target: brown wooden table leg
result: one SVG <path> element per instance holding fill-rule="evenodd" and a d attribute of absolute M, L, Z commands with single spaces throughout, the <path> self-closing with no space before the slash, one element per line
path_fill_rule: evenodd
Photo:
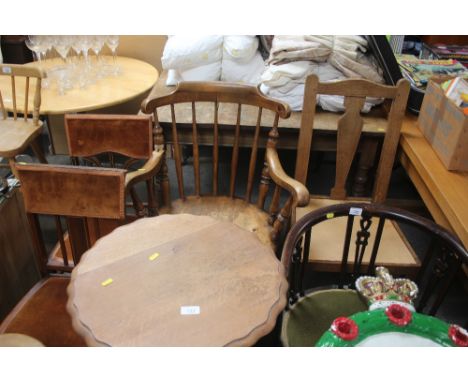
<path fill-rule="evenodd" d="M 369 175 L 369 171 L 373 166 L 375 162 L 377 150 L 379 142 L 377 138 L 370 137 L 366 137 L 361 143 L 361 147 L 359 159 L 358 166 L 353 182 L 352 188 L 352 192 L 354 196 L 364 196 L 366 191 L 366 187 Z"/>

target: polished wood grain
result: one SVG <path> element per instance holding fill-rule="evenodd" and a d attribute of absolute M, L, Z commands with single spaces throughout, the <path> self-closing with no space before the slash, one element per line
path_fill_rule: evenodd
<path fill-rule="evenodd" d="M 122 103 L 143 94 L 151 88 L 157 81 L 159 75 L 157 70 L 151 65 L 145 62 L 131 58 L 125 57 L 117 57 L 117 64 L 121 69 L 121 74 L 118 76 L 107 77 L 100 80 L 84 89 L 75 88 L 68 91 L 63 96 L 59 95 L 54 87 L 42 90 L 41 113 L 50 115 L 93 110 Z M 25 101 L 24 80 L 17 82 L 17 94 L 18 110 L 21 111 Z M 47 70 L 57 66 L 62 65 L 62 61 L 58 59 L 43 60 L 43 70 Z M 12 93 L 8 92 L 3 95 L 5 105 L 8 110 L 12 110 L 12 103 L 6 101 L 6 97 Z M 4 88 L 6 78 L 0 77 L 0 88 Z M 24 66 L 37 68 L 39 64 L 35 62 Z M 36 81 L 31 81 L 30 87 L 36 86 Z M 94 65 L 94 56 L 91 59 L 91 65 Z M 111 57 L 104 57 L 104 60 L 111 60 Z"/>
<path fill-rule="evenodd" d="M 154 147 L 151 116 L 138 115 L 92 114 L 66 114 L 65 119 L 65 128 L 70 155 L 73 163 L 78 164 L 102 167 L 120 167 L 128 171 L 125 175 L 125 191 L 131 196 L 137 216 L 154 215 L 156 208 L 156 201 L 153 184 L 154 177 L 161 165 L 164 151 L 160 146 Z M 144 206 L 133 187 L 137 182 L 146 182 L 148 203 L 146 211 Z M 126 158 L 121 163 L 115 161 L 115 153 Z M 140 165 L 140 160 L 144 160 L 143 165 Z M 103 155 L 108 160 L 102 160 Z"/>
<path fill-rule="evenodd" d="M 468 173 L 457 171 L 448 171 L 440 160 L 428 141 L 424 137 L 417 125 L 417 117 L 407 115 L 404 119 L 400 141 L 400 161 L 417 189 L 421 197 L 435 220 L 439 224 L 455 233 L 468 249 Z"/>
<path fill-rule="evenodd" d="M 181 214 L 142 219 L 117 229 L 112 233 L 98 241 L 94 247 L 87 252 L 72 274 L 72 280 L 68 289 L 69 295 L 68 310 L 72 316 L 75 329 L 84 337 L 88 345 L 121 346 L 228 346 L 251 345 L 272 330 L 278 315 L 286 304 L 286 282 L 283 269 L 270 248 L 260 243 L 255 235 L 232 224 L 208 217 Z M 198 306 L 201 313 L 194 315 L 181 315 L 180 310 L 182 306 Z M 113 281 L 105 287 L 101 283 L 109 278 Z M 157 252 L 156 259 L 149 260 Z"/>

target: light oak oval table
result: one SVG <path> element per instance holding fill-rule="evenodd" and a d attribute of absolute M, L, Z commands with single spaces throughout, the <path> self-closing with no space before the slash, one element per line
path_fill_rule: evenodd
<path fill-rule="evenodd" d="M 118 56 L 116 60 L 117 64 L 120 68 L 120 74 L 116 76 L 107 76 L 98 80 L 93 84 L 81 89 L 77 87 L 66 91 L 65 95 L 59 95 L 55 85 L 48 88 L 43 88 L 41 92 L 41 102 L 40 113 L 50 115 L 89 111 L 119 104 L 135 98 L 149 90 L 156 82 L 159 76 L 158 70 L 146 62 L 131 58 Z M 12 109 L 10 78 L 3 75 L 0 79 L 0 85 L 4 102 L 7 109 Z M 17 108 L 21 111 L 24 104 L 25 88 L 25 83 L 23 79 L 17 78 L 16 83 Z M 56 59 L 43 60 L 41 67 L 38 62 L 25 64 L 32 66 L 40 67 L 45 70 L 64 64 L 60 60 Z M 34 94 L 35 80 L 30 80 L 30 94 Z M 33 110 L 32 105 L 33 100 L 29 96 L 29 110 Z M 91 68 L 95 64 L 95 60 L 91 57 Z M 105 63 L 111 58 L 105 57 Z"/>
<path fill-rule="evenodd" d="M 262 244 L 254 234 L 227 222 L 218 221 L 209 217 L 180 214 L 141 219 L 117 229 L 97 242 L 94 247 L 87 251 L 73 272 L 68 290 L 69 296 L 67 309 L 71 315 L 75 330 L 85 338 L 87 344 L 93 346 L 247 346 L 255 343 L 274 328 L 277 317 L 286 305 L 287 283 L 282 266 L 270 248 Z"/>

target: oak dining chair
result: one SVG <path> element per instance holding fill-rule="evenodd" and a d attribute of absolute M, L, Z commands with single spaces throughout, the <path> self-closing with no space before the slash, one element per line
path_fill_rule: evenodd
<path fill-rule="evenodd" d="M 390 179 L 397 150 L 402 122 L 404 117 L 409 90 L 409 83 L 405 80 L 401 80 L 394 86 L 384 85 L 360 79 L 352 79 L 326 83 L 321 83 L 316 75 L 311 75 L 306 79 L 304 102 L 296 161 L 295 178 L 303 184 L 312 184 L 318 180 L 310 176 L 309 171 L 313 127 L 318 95 L 334 95 L 344 97 L 344 111 L 337 122 L 336 162 L 334 184 L 328 195 L 312 195 L 307 206 L 296 209 L 296 221 L 307 213 L 322 207 L 348 201 L 355 201 L 381 203 L 386 200 Z M 363 140 L 363 123 L 362 110 L 366 97 L 381 98 L 384 102 L 382 106 L 382 131 L 374 138 L 381 141 L 381 147 L 376 166 L 371 193 L 369 197 L 355 198 L 348 195 L 352 167 L 358 156 L 369 155 L 376 156 L 379 145 L 375 144 L 369 150 L 373 152 L 358 149 Z M 340 243 L 333 239 L 344 234 L 346 227 L 346 219 L 333 219 L 317 228 L 321 241 L 316 242 L 314 253 L 309 255 L 309 260 L 315 269 L 330 272 L 338 272 L 341 262 Z M 381 262 L 391 270 L 398 268 L 410 272 L 416 272 L 421 263 L 396 225 L 387 224 L 382 238 L 381 253 Z M 370 261 L 366 258 L 362 261 L 366 264 Z M 375 225 L 371 233 L 375 235 Z"/>

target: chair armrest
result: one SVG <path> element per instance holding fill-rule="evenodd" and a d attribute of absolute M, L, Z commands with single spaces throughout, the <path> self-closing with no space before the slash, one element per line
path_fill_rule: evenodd
<path fill-rule="evenodd" d="M 125 175 L 125 188 L 127 189 L 132 186 L 132 185 L 141 181 L 149 179 L 155 176 L 155 175 L 159 170 L 165 151 L 163 150 L 154 150 L 152 155 L 144 165 L 143 167 L 135 171 L 127 172 Z"/>
<path fill-rule="evenodd" d="M 270 176 L 278 185 L 287 190 L 292 194 L 294 200 L 299 208 L 305 206 L 309 203 L 310 196 L 307 188 L 303 184 L 287 175 L 282 167 L 276 150 L 272 148 L 267 148 L 266 153 L 266 160 L 269 167 L 269 172 Z"/>

